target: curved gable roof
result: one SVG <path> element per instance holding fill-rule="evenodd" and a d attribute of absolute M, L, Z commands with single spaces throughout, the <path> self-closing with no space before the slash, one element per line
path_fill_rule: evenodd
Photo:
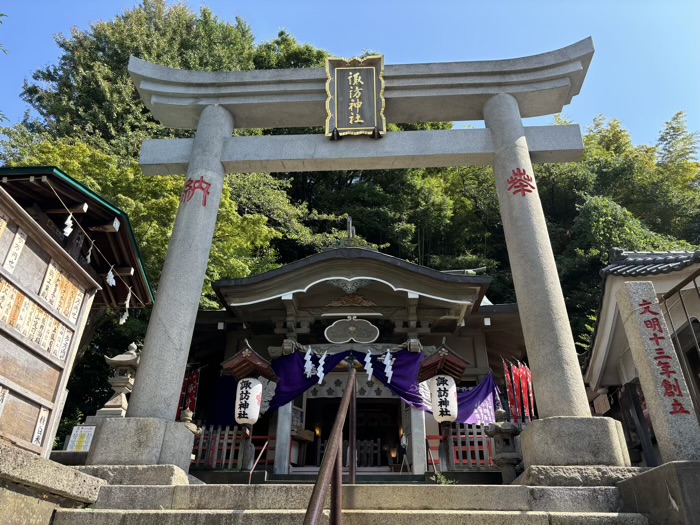
<path fill-rule="evenodd" d="M 336 280 L 354 281 L 362 279 L 381 282 L 395 290 L 457 304 L 479 304 L 491 281 L 489 277 L 448 274 L 375 251 L 361 248 L 338 248 L 318 253 L 265 273 L 246 278 L 218 281 L 212 284 L 217 295 L 226 306 L 243 306 L 281 298 L 288 295 L 307 291 L 316 284 Z"/>

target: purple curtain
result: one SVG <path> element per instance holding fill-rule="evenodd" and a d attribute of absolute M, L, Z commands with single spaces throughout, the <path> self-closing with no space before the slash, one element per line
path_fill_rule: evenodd
<path fill-rule="evenodd" d="M 487 377 L 471 390 L 464 392 L 458 394 L 458 413 L 457 422 L 469 424 L 486 424 L 495 423 L 494 394 L 497 387 L 491 370 Z"/>
<path fill-rule="evenodd" d="M 388 382 L 383 361 L 384 354 L 372 356 L 373 376 L 400 398 L 408 404 L 414 407 L 425 411 L 429 409 L 425 404 L 418 385 L 417 379 L 421 363 L 425 357 L 422 352 L 411 352 L 405 349 L 391 354 L 395 360 L 392 366 L 393 372 L 391 382 Z M 364 364 L 365 355 L 355 352 L 355 357 Z"/>
<path fill-rule="evenodd" d="M 412 407 L 431 413 L 431 406 L 425 402 L 417 382 L 418 373 L 424 357 L 422 353 L 410 352 L 404 349 L 392 354 L 393 359 L 391 383 L 389 382 L 383 361 L 384 354 L 372 356 L 373 377 L 383 384 Z M 280 378 L 268 410 L 273 410 L 288 403 L 319 382 L 317 375 L 307 378 L 304 372 L 305 359 L 303 353 L 295 352 L 272 361 L 272 367 Z M 485 424 L 495 422 L 494 405 L 494 392 L 496 385 L 491 372 L 485 379 L 470 391 L 458 393 L 458 413 L 457 422 L 462 423 Z M 365 353 L 354 351 L 346 351 L 332 355 L 327 355 L 323 369 L 325 373 L 329 373 L 341 362 L 352 353 L 354 358 L 364 366 Z M 310 358 L 315 367 L 318 367 L 319 357 L 315 355 Z"/>
<path fill-rule="evenodd" d="M 305 354 L 296 351 L 291 354 L 279 358 L 273 361 L 271 366 L 275 372 L 279 377 L 273 398 L 270 403 L 269 410 L 273 410 L 285 405 L 293 400 L 318 383 L 319 378 L 315 375 L 309 378 L 304 374 Z M 350 352 L 344 352 L 333 355 L 327 355 L 323 369 L 327 373 L 333 370 Z M 315 367 L 318 367 L 320 357 L 313 355 L 311 359 Z"/>

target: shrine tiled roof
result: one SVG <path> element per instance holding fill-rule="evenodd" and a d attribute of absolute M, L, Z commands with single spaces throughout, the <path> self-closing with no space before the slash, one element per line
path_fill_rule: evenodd
<path fill-rule="evenodd" d="M 600 271 L 602 278 L 609 276 L 638 277 L 653 275 L 665 274 L 681 270 L 694 263 L 700 262 L 700 251 L 690 252 L 685 251 L 671 252 L 623 252 L 619 251 L 613 255 L 618 257 Z"/>

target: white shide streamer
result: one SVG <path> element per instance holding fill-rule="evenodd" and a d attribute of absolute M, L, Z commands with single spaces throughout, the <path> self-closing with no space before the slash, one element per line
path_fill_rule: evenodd
<path fill-rule="evenodd" d="M 384 370 L 387 378 L 387 383 L 391 383 L 392 378 L 393 374 L 393 364 L 396 359 L 392 357 L 391 353 L 388 349 L 383 359 L 384 366 Z"/>
<path fill-rule="evenodd" d="M 310 348 L 305 352 L 304 363 L 304 373 L 307 378 L 311 378 L 316 372 L 313 363 L 311 359 L 313 353 Z"/>
<path fill-rule="evenodd" d="M 318 383 L 318 384 L 322 384 L 325 374 L 325 370 L 324 372 L 323 368 L 325 364 L 325 360 L 328 352 L 324 352 L 319 361 L 319 363 L 317 369 L 317 374 L 319 378 Z"/>
<path fill-rule="evenodd" d="M 373 369 L 371 358 L 371 351 L 367 349 L 367 353 L 364 359 L 364 367 L 368 377 L 367 378 L 368 381 L 372 381 Z"/>

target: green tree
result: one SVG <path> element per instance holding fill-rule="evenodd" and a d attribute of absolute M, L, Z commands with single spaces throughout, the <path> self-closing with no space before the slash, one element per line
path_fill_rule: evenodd
<path fill-rule="evenodd" d="M 699 132 L 690 132 L 687 127 L 686 116 L 684 112 L 677 112 L 670 121 L 666 122 L 664 128 L 660 134 L 657 144 L 659 155 L 659 163 L 664 166 L 672 166 L 685 165 L 697 161 L 697 153 Z M 697 182 L 697 177 L 696 179 L 690 182 Z M 695 172 L 697 176 L 697 166 Z"/>
<path fill-rule="evenodd" d="M 184 181 L 182 177 L 144 176 L 134 159 L 119 157 L 77 140 L 65 137 L 54 138 L 47 133 L 39 134 L 30 132 L 22 126 L 0 129 L 8 137 L 0 142 L 0 159 L 9 166 L 57 165 L 82 183 L 129 214 L 148 274 L 157 285 L 179 203 Z M 274 256 L 269 251 L 270 241 L 281 234 L 267 225 L 267 217 L 257 213 L 240 214 L 232 192 L 224 192 L 220 206 L 201 306 L 218 307 L 210 285 L 213 280 L 248 276 L 258 267 L 267 267 L 274 263 Z M 271 189 L 267 194 L 284 204 L 284 191 Z"/>
<path fill-rule="evenodd" d="M 591 314 L 597 307 L 601 291 L 600 269 L 609 262 L 609 255 L 615 249 L 648 251 L 677 249 L 694 250 L 698 239 L 690 234 L 697 212 L 698 188 L 686 183 L 687 178 L 669 176 L 664 165 L 657 159 L 657 147 L 634 146 L 629 134 L 619 121 L 600 116 L 596 118 L 584 137 L 585 148 L 582 160 L 577 163 L 535 166 L 538 188 L 543 205 L 574 333 L 581 337 L 582 346 L 587 347 Z"/>
<path fill-rule="evenodd" d="M 102 148 L 122 155 L 137 156 L 141 143 L 145 138 L 187 136 L 191 133 L 162 128 L 145 108 L 127 71 L 130 55 L 162 65 L 177 68 L 207 71 L 248 70 L 253 68 L 254 37 L 248 25 L 240 18 L 233 25 L 221 21 L 204 6 L 197 15 L 183 3 L 168 7 L 165 0 L 143 0 L 142 4 L 111 20 L 93 23 L 88 30 L 72 29 L 70 37 L 60 34 L 55 37 L 61 53 L 58 63 L 36 70 L 23 88 L 22 97 L 42 118 L 32 123 L 34 127 L 45 130 L 56 136 L 79 137 Z"/>
<path fill-rule="evenodd" d="M 296 68 L 323 67 L 325 58 L 329 55 L 326 51 L 318 49 L 308 44 L 300 45 L 293 36 L 283 30 L 278 33 L 276 38 L 270 41 L 264 43 L 257 47 L 254 53 L 253 62 L 255 69 L 281 69 Z"/>

